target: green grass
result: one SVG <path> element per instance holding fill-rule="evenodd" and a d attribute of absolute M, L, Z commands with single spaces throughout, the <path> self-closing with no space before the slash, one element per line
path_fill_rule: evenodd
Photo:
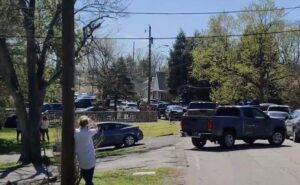
<path fill-rule="evenodd" d="M 95 172 L 94 179 L 93 177 L 94 184 L 101 185 L 155 185 L 171 185 L 175 184 L 176 172 L 174 169 L 168 168 L 159 168 L 157 169 L 131 169 L 117 170 L 105 172 Z M 131 175 L 135 172 L 148 172 L 150 171 L 155 171 L 156 173 L 155 175 L 135 176 Z M 84 180 L 82 179 L 80 184 L 84 185 Z"/>
<path fill-rule="evenodd" d="M 137 125 L 143 131 L 144 135 L 145 138 L 149 138 L 162 136 L 169 135 L 175 135 L 179 133 L 179 129 L 178 122 L 174 122 L 170 123 L 169 121 L 161 120 L 157 121 L 159 122 L 141 123 L 133 123 L 133 125 Z M 0 155 L 3 154 L 20 153 L 21 148 L 21 144 L 16 141 L 16 129 L 4 128 L 0 131 Z M 121 155 L 125 155 L 129 153 L 137 152 L 135 147 L 131 147 L 129 148 L 125 148 L 117 149 L 102 151 L 97 152 L 97 157 L 117 156 Z M 52 148 L 52 147 L 54 143 L 56 133 L 55 132 L 55 128 L 51 127 L 49 129 L 50 142 L 46 142 L 45 147 L 48 148 Z"/>
<path fill-rule="evenodd" d="M 11 162 L 9 163 L 0 163 L 0 170 L 5 170 L 9 168 L 15 168 L 19 166 L 20 164 L 15 162 Z"/>
<path fill-rule="evenodd" d="M 16 153 L 20 153 L 21 148 L 21 144 L 17 142 L 16 135 L 17 137 L 16 129 L 12 128 L 2 128 L 0 131 L 0 155 L 3 154 L 9 154 Z M 45 144 L 45 148 L 52 148 L 54 142 L 55 136 L 55 128 L 49 128 L 49 132 L 50 142 L 46 142 Z"/>
<path fill-rule="evenodd" d="M 142 123 L 134 123 L 134 125 L 137 125 L 143 131 L 145 139 L 146 138 L 157 137 L 161 136 L 170 135 L 176 135 L 179 133 L 179 129 L 178 122 L 172 122 L 165 120 L 159 120 L 158 122 Z"/>

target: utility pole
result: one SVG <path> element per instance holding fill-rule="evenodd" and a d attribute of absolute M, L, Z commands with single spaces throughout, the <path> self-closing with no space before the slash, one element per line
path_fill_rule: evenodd
<path fill-rule="evenodd" d="M 153 43 L 153 39 L 151 35 L 151 27 L 149 24 L 149 32 L 148 30 L 149 34 L 149 54 L 148 69 L 148 97 L 147 101 L 149 105 L 150 104 L 150 100 L 151 86 L 152 77 L 151 74 L 151 47 Z"/>
<path fill-rule="evenodd" d="M 133 42 L 133 49 L 132 53 L 133 51 L 132 56 L 133 64 L 135 60 L 134 61 L 135 57 L 135 42 Z"/>
<path fill-rule="evenodd" d="M 74 45 L 74 0 L 63 0 L 62 3 L 62 65 L 63 69 L 62 80 L 62 93 L 63 113 L 62 136 L 61 166 L 61 185 L 75 185 L 75 159 L 74 132 L 74 80 L 75 64 L 74 60 L 75 56 Z"/>

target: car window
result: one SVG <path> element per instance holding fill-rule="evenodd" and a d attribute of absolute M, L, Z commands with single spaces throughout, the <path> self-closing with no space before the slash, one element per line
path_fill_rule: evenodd
<path fill-rule="evenodd" d="M 115 127 L 116 129 L 115 124 L 101 124 L 99 128 L 98 126 L 99 130 L 105 130 L 103 131 L 111 130 L 115 129 Z"/>
<path fill-rule="evenodd" d="M 240 116 L 240 112 L 238 108 L 232 107 L 220 107 L 222 108 L 218 108 L 216 114 L 216 116 L 235 116 L 239 117 Z"/>
<path fill-rule="evenodd" d="M 244 108 L 244 116 L 248 118 L 263 119 L 265 118 L 265 114 L 263 112 L 253 108 Z"/>
<path fill-rule="evenodd" d="M 289 113 L 289 108 L 288 107 L 278 106 L 270 106 L 268 110 L 269 111 L 278 111 L 285 112 Z"/>
<path fill-rule="evenodd" d="M 296 118 L 298 118 L 300 116 L 299 111 L 294 111 L 291 116 L 293 119 Z"/>

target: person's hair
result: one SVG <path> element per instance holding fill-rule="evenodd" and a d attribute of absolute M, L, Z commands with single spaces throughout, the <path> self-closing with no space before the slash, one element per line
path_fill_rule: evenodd
<path fill-rule="evenodd" d="M 43 121 L 47 121 L 47 116 L 44 115 L 42 118 Z"/>
<path fill-rule="evenodd" d="M 86 127 L 88 125 L 89 121 L 89 120 L 88 116 L 83 115 L 85 116 L 80 116 L 79 121 L 78 121 L 81 128 Z"/>

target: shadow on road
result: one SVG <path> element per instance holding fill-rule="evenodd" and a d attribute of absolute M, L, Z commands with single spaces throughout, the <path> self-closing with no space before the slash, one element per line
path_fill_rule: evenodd
<path fill-rule="evenodd" d="M 251 145 L 244 143 L 246 144 L 237 144 L 232 148 L 228 149 L 220 147 L 219 145 L 213 146 L 204 147 L 200 149 L 195 148 L 189 149 L 184 149 L 187 150 L 194 151 L 211 152 L 229 152 L 236 151 L 247 150 L 266 149 L 275 148 L 292 147 L 289 145 L 282 145 L 278 147 L 279 146 L 273 146 L 269 144 L 257 143 L 255 143 Z"/>
<path fill-rule="evenodd" d="M 131 148 L 143 145 L 146 145 L 143 143 L 138 143 L 132 146 L 117 148 L 113 146 L 109 147 L 106 147 L 98 148 L 95 150 L 99 152 L 106 151 L 111 151 L 119 149 Z"/>

